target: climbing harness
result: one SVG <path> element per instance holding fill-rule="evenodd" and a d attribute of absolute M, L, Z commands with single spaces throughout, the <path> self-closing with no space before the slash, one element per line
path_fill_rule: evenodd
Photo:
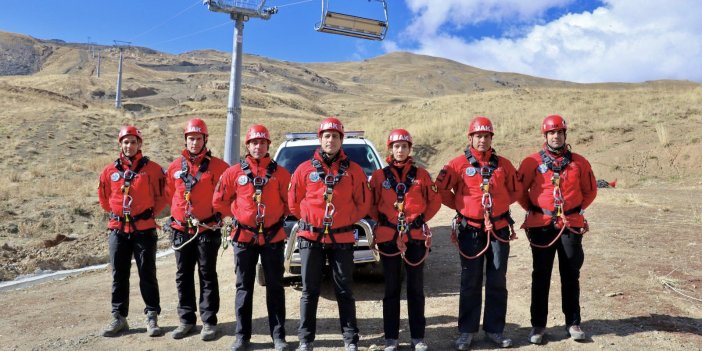
<path fill-rule="evenodd" d="M 539 153 L 543 163 L 539 165 L 539 171 L 545 173 L 547 169 L 552 171 L 551 183 L 554 187 L 552 195 L 554 200 L 554 209 L 553 211 L 530 204 L 530 211 L 541 213 L 552 217 L 552 223 L 557 229 L 558 219 L 560 218 L 562 222 L 560 230 L 556 237 L 549 243 L 545 245 L 539 245 L 534 243 L 529 236 L 528 231 L 527 234 L 531 246 L 538 248 L 548 248 L 555 244 L 560 238 L 566 229 L 575 234 L 585 234 L 588 230 L 587 222 L 585 220 L 585 226 L 579 231 L 572 228 L 567 220 L 567 216 L 571 214 L 582 212 L 582 209 L 580 205 L 566 211 L 564 211 L 565 201 L 560 187 L 561 181 L 561 174 L 567 165 L 571 163 L 572 159 L 572 155 L 570 151 L 566 150 L 561 161 L 559 161 L 549 155 L 542 149 Z"/>
<path fill-rule="evenodd" d="M 247 230 L 254 234 L 248 244 L 252 245 L 258 242 L 259 235 L 263 235 L 265 244 L 269 244 L 275 235 L 283 226 L 283 218 L 268 228 L 264 227 L 266 211 L 266 206 L 262 201 L 263 188 L 269 181 L 273 174 L 277 170 L 278 164 L 272 159 L 266 168 L 266 173 L 264 177 L 258 176 L 254 176 L 249 163 L 245 160 L 240 161 L 241 168 L 245 175 L 249 179 L 247 183 L 251 183 L 254 188 L 254 192 L 251 196 L 256 208 L 255 226 L 249 226 L 237 221 L 232 225 L 229 233 L 232 243 L 237 243 L 242 229 Z M 231 231 L 235 231 L 232 236 Z"/>
<path fill-rule="evenodd" d="M 432 234 L 425 222 L 421 214 L 411 223 L 407 223 L 405 211 L 405 196 L 416 179 L 417 171 L 417 167 L 412 165 L 409 170 L 406 178 L 404 182 L 397 181 L 389 166 L 383 169 L 385 180 L 382 187 L 389 189 L 393 189 L 397 197 L 394 203 L 394 208 L 397 212 L 397 224 L 394 224 L 389 221 L 386 215 L 381 214 L 377 225 L 383 225 L 394 229 L 394 236 L 392 240 L 396 242 L 398 252 L 394 253 L 385 253 L 377 247 L 377 243 L 371 242 L 371 249 L 381 255 L 388 257 L 392 257 L 400 255 L 407 264 L 414 267 L 418 266 L 424 262 L 428 256 L 431 246 L 431 242 Z M 405 255 L 407 247 L 404 241 L 404 236 L 411 240 L 409 236 L 410 229 L 421 228 L 424 237 L 425 249 L 425 255 L 417 262 L 411 262 Z"/>
<path fill-rule="evenodd" d="M 478 160 L 471 154 L 469 147 L 465 151 L 466 158 L 474 170 L 478 170 L 482 178 L 480 188 L 482 192 L 481 203 L 483 210 L 483 230 L 486 235 L 486 244 L 484 248 L 474 256 L 467 255 L 460 249 L 458 241 L 458 228 L 461 223 L 465 229 L 468 224 L 468 220 L 475 221 L 481 221 L 466 217 L 459 213 L 454 218 L 452 224 L 451 241 L 458 250 L 460 255 L 467 259 L 475 259 L 481 256 L 489 249 L 491 241 L 489 237 L 494 237 L 498 242 L 507 243 L 517 239 L 513 226 L 514 222 L 510 215 L 509 210 L 497 216 L 492 216 L 493 199 L 490 190 L 490 180 L 494 172 L 498 167 L 498 157 L 493 149 L 487 166 L 481 166 Z M 510 231 L 510 238 L 506 240 L 495 233 L 493 223 L 501 219 L 506 219 L 509 225 Z"/>
<path fill-rule="evenodd" d="M 350 165 L 348 159 L 344 159 L 340 161 L 339 172 L 335 175 L 332 174 L 330 168 L 330 175 L 325 172 L 321 162 L 317 159 L 311 159 L 312 166 L 316 169 L 316 173 L 311 174 L 310 178 L 314 177 L 318 181 L 321 179 L 326 187 L 324 195 L 325 207 L 322 223 L 323 228 L 315 227 L 301 219 L 299 225 L 300 229 L 306 231 L 310 231 L 318 234 L 316 242 L 321 242 L 323 236 L 329 236 L 330 240 L 335 244 L 334 234 L 354 230 L 353 225 L 350 225 L 332 229 L 333 223 L 333 217 L 335 213 L 335 207 L 333 203 L 333 187 L 340 182 Z"/>
<path fill-rule="evenodd" d="M 128 225 L 130 229 L 134 229 L 134 223 L 136 221 L 153 217 L 153 210 L 150 208 L 139 214 L 132 216 L 131 213 L 131 207 L 133 200 L 132 196 L 129 193 L 131 184 L 134 178 L 138 175 L 141 170 L 149 161 L 148 157 L 144 156 L 139 161 L 133 172 L 129 169 L 124 170 L 121 159 L 117 159 L 113 164 L 117 171 L 112 177 L 112 181 L 116 181 L 120 178 L 124 178 L 124 183 L 120 189 L 123 195 L 122 204 L 122 212 L 123 216 L 119 216 L 111 211 L 110 215 L 110 219 L 115 220 L 122 223 L 120 228 L 120 232 L 124 232 L 124 228 Z"/>
<path fill-rule="evenodd" d="M 191 175 L 187 161 L 185 157 L 181 157 L 181 169 L 177 176 L 177 178 L 182 180 L 185 186 L 184 195 L 184 200 L 186 201 L 185 216 L 185 220 L 182 222 L 174 218 L 171 218 L 173 222 L 185 229 L 185 233 L 193 235 L 189 239 L 180 245 L 171 245 L 173 250 L 178 251 L 198 237 L 200 232 L 200 226 L 210 230 L 218 230 L 221 226 L 221 220 L 218 213 L 204 220 L 199 220 L 192 215 L 192 209 L 191 194 L 192 190 L 199 182 L 202 176 L 208 169 L 210 161 L 210 153 L 208 152 L 201 163 L 195 176 Z M 205 224 L 214 221 L 216 225 L 210 226 Z"/>

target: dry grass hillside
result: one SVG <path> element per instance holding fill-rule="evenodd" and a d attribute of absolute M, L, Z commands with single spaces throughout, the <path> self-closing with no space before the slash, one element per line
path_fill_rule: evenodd
<path fill-rule="evenodd" d="M 467 121 L 476 114 L 492 117 L 497 129 L 495 148 L 518 164 L 520 159 L 540 146 L 538 126 L 545 114 L 560 113 L 570 121 L 569 141 L 574 150 L 590 158 L 598 178 L 618 179 L 620 186 L 633 188 L 653 184 L 700 184 L 702 153 L 702 86 L 692 82 L 660 81 L 637 84 L 603 84 L 585 85 L 513 74 L 486 71 L 442 59 L 397 52 L 361 62 L 302 64 L 278 61 L 247 55 L 243 63 L 242 129 L 255 122 L 268 125 L 277 144 L 286 131 L 312 130 L 323 116 L 338 115 L 350 130 L 361 129 L 380 147 L 389 129 L 403 127 L 414 133 L 417 159 L 434 172 L 465 147 Z M 123 82 L 124 110 L 114 110 L 118 50 L 102 46 L 101 78 L 95 76 L 96 60 L 83 45 L 44 41 L 10 33 L 0 33 L 0 137 L 4 142 L 5 153 L 0 162 L 6 180 L 0 183 L 0 281 L 47 269 L 73 268 L 108 261 L 103 229 L 106 218 L 97 204 L 96 189 L 98 171 L 117 156 L 115 137 L 120 125 L 137 124 L 145 135 L 144 153 L 165 167 L 182 149 L 180 130 L 187 118 L 203 117 L 211 127 L 210 147 L 215 154 L 222 155 L 229 76 L 230 54 L 212 51 L 196 51 L 173 56 L 144 48 L 126 48 Z"/>

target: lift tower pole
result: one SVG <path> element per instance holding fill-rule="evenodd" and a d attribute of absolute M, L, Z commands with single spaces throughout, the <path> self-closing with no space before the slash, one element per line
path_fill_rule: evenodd
<path fill-rule="evenodd" d="M 253 17 L 257 18 L 268 19 L 277 12 L 277 8 L 264 8 L 265 4 L 265 0 L 204 0 L 203 4 L 207 4 L 209 11 L 226 13 L 230 14 L 230 18 L 235 22 L 235 26 L 233 34 L 233 44 L 231 70 L 229 88 L 225 142 L 223 160 L 232 165 L 239 162 L 241 108 L 240 104 L 241 96 L 241 76 L 243 53 L 243 34 L 244 22 Z"/>
<path fill-rule="evenodd" d="M 116 90 L 115 107 L 117 109 L 121 109 L 122 105 L 121 104 L 121 89 L 123 54 L 123 50 L 125 46 L 129 46 L 132 42 L 129 42 L 114 40 L 115 46 L 119 48 L 119 56 L 118 73 Z"/>

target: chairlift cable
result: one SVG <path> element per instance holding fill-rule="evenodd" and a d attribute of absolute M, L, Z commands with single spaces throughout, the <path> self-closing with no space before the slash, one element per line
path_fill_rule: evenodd
<path fill-rule="evenodd" d="M 201 4 L 201 0 L 195 0 L 197 1 L 193 4 L 177 13 L 166 20 L 147 30 L 131 38 L 130 41 L 134 41 L 135 39 L 144 35 L 166 24 L 194 7 L 200 4 Z"/>
<path fill-rule="evenodd" d="M 231 20 L 227 20 L 227 21 L 214 26 L 197 31 L 192 33 L 177 37 L 173 38 L 160 42 L 152 44 L 150 45 L 154 46 L 178 40 L 206 32 L 223 26 L 229 24 L 233 23 L 232 22 Z"/>
<path fill-rule="evenodd" d="M 280 5 L 277 5 L 274 7 L 279 8 L 289 6 L 296 5 L 309 2 L 315 1 L 317 0 L 302 0 L 297 2 Z"/>

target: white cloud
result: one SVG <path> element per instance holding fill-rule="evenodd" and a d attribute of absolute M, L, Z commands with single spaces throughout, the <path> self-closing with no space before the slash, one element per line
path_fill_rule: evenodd
<path fill-rule="evenodd" d="M 659 79 L 683 79 L 702 81 L 702 20 L 702 2 L 694 0 L 670 0 L 664 3 L 633 0 L 607 0 L 603 6 L 591 12 L 565 15 L 548 23 L 537 24 L 542 13 L 551 7 L 568 5 L 571 1 L 546 0 L 530 1 L 511 0 L 507 1 L 492 0 L 472 1 L 451 0 L 440 1 L 416 0 L 405 0 L 416 16 L 405 32 L 407 36 L 400 42 L 390 42 L 385 45 L 387 50 L 406 50 L 428 55 L 444 57 L 489 70 L 516 72 L 548 78 L 580 82 L 620 81 L 631 82 Z M 527 26 L 519 37 L 485 38 L 471 41 L 451 33 L 456 28 L 484 21 L 506 21 Z M 406 40 L 410 47 L 403 46 Z"/>

